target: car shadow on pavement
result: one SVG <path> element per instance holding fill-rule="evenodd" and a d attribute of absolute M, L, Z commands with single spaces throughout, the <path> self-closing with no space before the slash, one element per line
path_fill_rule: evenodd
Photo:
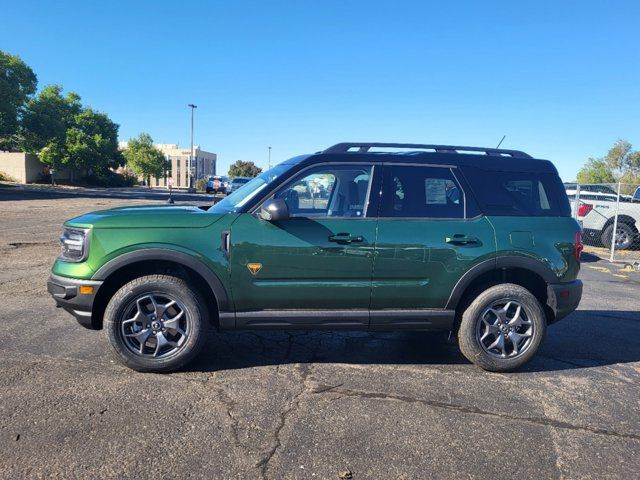
<path fill-rule="evenodd" d="M 462 355 L 456 345 L 448 342 L 446 335 L 422 332 L 312 331 L 295 330 L 291 331 L 240 331 L 211 335 L 205 350 L 187 370 L 194 371 L 210 371 L 239 369 L 259 366 L 301 363 L 319 363 L 431 365 L 456 365 L 469 363 Z M 544 343 L 537 356 L 519 371 L 524 372 L 540 372 L 576 369 L 640 361 L 640 311 L 579 310 L 560 322 L 549 327 Z"/>
<path fill-rule="evenodd" d="M 592 253 L 583 251 L 580 257 L 580 261 L 583 263 L 593 263 L 598 262 L 602 260 L 602 258 Z"/>

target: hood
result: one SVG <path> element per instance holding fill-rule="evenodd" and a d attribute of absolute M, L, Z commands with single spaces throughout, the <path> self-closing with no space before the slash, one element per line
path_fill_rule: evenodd
<path fill-rule="evenodd" d="M 220 219 L 224 215 L 210 213 L 196 206 L 183 206 L 168 205 L 164 206 L 153 205 L 149 206 L 141 206 L 121 207 L 107 210 L 103 210 L 89 213 L 65 222 L 66 226 L 85 228 L 198 228 L 209 226 Z"/>

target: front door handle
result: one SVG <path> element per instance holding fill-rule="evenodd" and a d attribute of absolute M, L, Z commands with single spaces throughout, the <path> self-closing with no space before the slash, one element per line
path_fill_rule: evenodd
<path fill-rule="evenodd" d="M 228 231 L 223 231 L 221 235 L 221 248 L 223 252 L 223 254 L 227 257 L 229 257 L 230 249 L 230 232 Z"/>
<path fill-rule="evenodd" d="M 481 245 L 481 242 L 477 237 L 467 236 L 463 234 L 456 234 L 451 237 L 446 237 L 445 242 L 453 245 L 468 246 L 476 246 Z"/>
<path fill-rule="evenodd" d="M 349 233 L 343 232 L 328 236 L 328 241 L 337 243 L 341 244 L 362 243 L 364 240 L 363 236 L 353 236 Z"/>

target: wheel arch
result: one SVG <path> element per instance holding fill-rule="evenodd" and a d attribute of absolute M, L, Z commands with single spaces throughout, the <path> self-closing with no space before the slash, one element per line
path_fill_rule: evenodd
<path fill-rule="evenodd" d="M 629 215 L 623 214 L 618 214 L 618 222 L 627 224 L 633 227 L 637 230 L 636 219 L 635 219 Z M 614 223 L 615 219 L 615 215 L 607 219 L 600 232 L 603 233 L 606 228 Z"/>
<path fill-rule="evenodd" d="M 157 249 L 153 248 L 128 252 L 112 259 L 104 265 L 93 275 L 92 279 L 104 281 L 97 293 L 92 309 L 92 326 L 97 329 L 102 328 L 103 314 L 110 299 L 117 290 L 123 285 L 134 278 L 150 274 L 159 273 L 173 274 L 184 278 L 194 285 L 202 294 L 206 300 L 210 321 L 216 328 L 220 328 L 220 317 L 229 311 L 229 297 L 220 279 L 211 269 L 198 259 L 188 254 L 168 249 Z"/>
<path fill-rule="evenodd" d="M 519 285 L 527 289 L 537 298 L 546 314 L 548 323 L 554 320 L 555 314 L 549 303 L 547 285 L 558 282 L 558 278 L 551 269 L 540 261 L 528 257 L 510 256 L 504 256 L 480 263 L 466 272 L 460 279 L 454 288 L 447 303 L 446 309 L 456 309 L 456 329 L 459 324 L 463 312 L 479 292 L 498 284 L 511 283 Z"/>

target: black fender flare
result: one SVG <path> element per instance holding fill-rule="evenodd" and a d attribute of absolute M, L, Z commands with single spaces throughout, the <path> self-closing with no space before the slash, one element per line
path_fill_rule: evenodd
<path fill-rule="evenodd" d="M 549 267 L 539 260 L 529 257 L 513 255 L 495 257 L 479 263 L 465 272 L 455 285 L 446 304 L 446 309 L 456 309 L 465 291 L 480 275 L 493 270 L 498 270 L 508 268 L 519 268 L 532 271 L 537 274 L 548 284 L 558 283 L 558 277 Z"/>
<path fill-rule="evenodd" d="M 146 248 L 125 253 L 118 256 L 109 261 L 99 268 L 92 277 L 93 280 L 106 280 L 110 275 L 123 267 L 142 261 L 156 260 L 157 261 L 171 261 L 185 266 L 197 272 L 205 281 L 209 286 L 213 292 L 218 306 L 219 313 L 230 312 L 230 303 L 228 295 L 222 283 L 216 274 L 200 260 L 193 256 L 176 250 L 156 248 Z"/>

